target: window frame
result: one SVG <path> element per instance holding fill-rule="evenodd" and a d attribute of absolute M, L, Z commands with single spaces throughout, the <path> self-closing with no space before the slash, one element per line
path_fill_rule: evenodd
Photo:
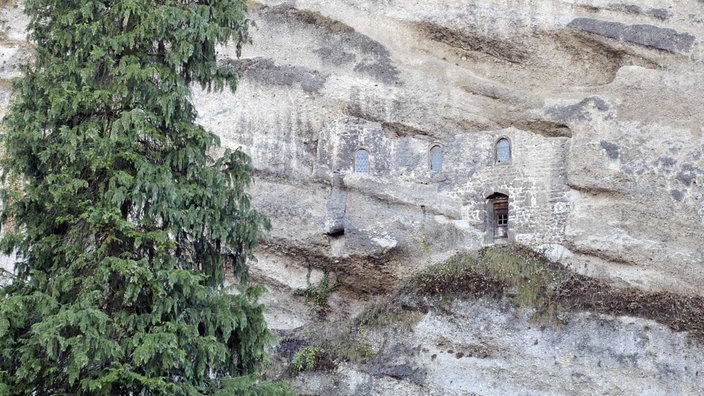
<path fill-rule="evenodd" d="M 486 197 L 487 201 L 487 207 L 486 229 L 488 238 L 494 243 L 501 243 L 502 240 L 509 240 L 510 236 L 510 224 L 511 220 L 510 205 L 509 206 L 510 199 L 509 195 L 501 192 L 495 192 Z"/>
<path fill-rule="evenodd" d="M 371 170 L 371 160 L 370 151 L 365 147 L 359 147 L 354 151 L 353 158 L 353 173 L 358 174 L 370 174 Z M 358 155 L 363 152 L 366 154 L 366 171 L 358 171 Z"/>
<path fill-rule="evenodd" d="M 429 170 L 433 173 L 439 173 L 443 171 L 444 159 L 444 154 L 443 150 L 442 145 L 435 143 L 430 146 L 430 148 L 428 151 L 428 162 Z M 438 150 L 434 153 L 438 153 L 440 162 L 439 165 L 439 169 L 433 169 L 433 160 L 434 150 Z"/>
<path fill-rule="evenodd" d="M 506 165 L 512 163 L 512 143 L 510 139 L 506 136 L 501 136 L 495 141 L 494 146 L 494 163 L 497 165 Z M 499 152 L 499 145 L 505 140 L 507 144 L 508 156 L 508 160 L 504 162 L 500 161 Z"/>

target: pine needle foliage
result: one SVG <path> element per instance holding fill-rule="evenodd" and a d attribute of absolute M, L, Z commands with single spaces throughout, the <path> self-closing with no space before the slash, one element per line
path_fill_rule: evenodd
<path fill-rule="evenodd" d="M 189 96 L 193 83 L 210 90 L 236 89 L 236 72 L 218 67 L 215 47 L 233 40 L 238 49 L 249 39 L 245 0 L 25 0 L 25 11 L 31 18 L 29 31 L 36 48 L 34 63 L 25 66 L 23 79 L 14 86 L 14 101 L 5 120 L 2 133 L 4 182 L 1 222 L 6 225 L 0 245 L 4 254 L 17 254 L 15 277 L 0 290 L 0 393 L 23 395 L 183 395 L 206 394 L 285 394 L 284 387 L 260 382 L 256 376 L 270 337 L 258 299 L 263 289 L 247 283 L 247 258 L 269 224 L 264 217 L 252 209 L 246 189 L 250 182 L 250 159 L 238 150 L 213 159 L 210 154 L 220 144 L 216 136 L 195 123 L 196 112 Z M 225 268 L 232 268 L 239 289 L 233 293 L 224 288 Z"/>

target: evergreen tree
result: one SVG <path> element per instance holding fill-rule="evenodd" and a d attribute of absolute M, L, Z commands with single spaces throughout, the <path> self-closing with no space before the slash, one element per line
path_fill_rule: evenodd
<path fill-rule="evenodd" d="M 1 192 L 4 205 L 0 220 L 5 224 L 1 245 L 5 254 L 17 253 L 16 277 L 0 290 L 0 394 L 36 395 L 59 394 L 174 395 L 223 393 L 250 394 L 286 393 L 279 385 L 258 382 L 256 375 L 270 338 L 258 299 L 262 289 L 246 283 L 246 259 L 268 225 L 266 219 L 251 208 L 246 188 L 250 182 L 250 161 L 241 151 L 227 152 L 216 160 L 209 154 L 220 144 L 216 136 L 195 123 L 196 113 L 190 98 L 190 85 L 198 84 L 205 89 L 236 88 L 236 73 L 217 66 L 216 47 L 233 39 L 238 50 L 248 37 L 245 0 L 25 0 L 31 40 L 36 44 L 34 61 L 25 67 L 23 79 L 15 86 L 14 101 L 4 123 L 2 163 L 6 187 Z M 239 290 L 234 294 L 224 289 L 225 268 L 232 268 Z"/>

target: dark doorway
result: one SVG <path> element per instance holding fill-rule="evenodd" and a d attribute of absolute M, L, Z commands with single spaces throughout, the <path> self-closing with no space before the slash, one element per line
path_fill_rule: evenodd
<path fill-rule="evenodd" d="M 494 239 L 499 239 L 508 238 L 509 211 L 508 202 L 508 196 L 500 193 L 495 193 L 487 197 L 487 220 L 488 230 L 492 235 Z"/>

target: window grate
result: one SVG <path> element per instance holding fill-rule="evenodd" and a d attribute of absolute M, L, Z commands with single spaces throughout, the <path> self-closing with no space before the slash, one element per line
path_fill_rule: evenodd
<path fill-rule="evenodd" d="M 369 173 L 369 155 L 367 151 L 362 149 L 357 151 L 355 155 L 354 166 L 354 171 L 357 173 Z"/>

